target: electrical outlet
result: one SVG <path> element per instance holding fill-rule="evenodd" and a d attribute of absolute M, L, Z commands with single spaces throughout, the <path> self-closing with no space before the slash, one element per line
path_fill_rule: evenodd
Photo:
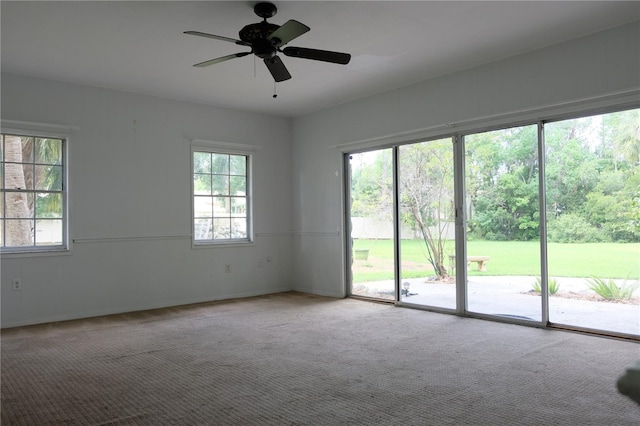
<path fill-rule="evenodd" d="M 21 291 L 22 289 L 21 283 L 21 279 L 13 279 L 12 282 L 12 290 L 15 291 Z"/>
<path fill-rule="evenodd" d="M 261 268 L 263 268 L 265 263 L 264 260 L 265 259 L 260 258 L 262 259 L 259 259 L 258 263 L 258 267 Z"/>
<path fill-rule="evenodd" d="M 229 264 L 225 264 L 225 273 L 230 273 L 231 271 L 231 265 Z"/>

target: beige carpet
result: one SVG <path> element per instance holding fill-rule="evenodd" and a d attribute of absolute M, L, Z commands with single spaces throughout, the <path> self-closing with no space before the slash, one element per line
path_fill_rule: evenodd
<path fill-rule="evenodd" d="M 639 425 L 640 406 L 616 392 L 615 381 L 640 355 L 640 344 L 559 331 L 544 330 L 395 307 L 350 299 L 339 300 L 292 293 L 6 330 L 2 331 L 1 400 L 1 425 L 77 424 L 206 425 L 431 425 L 456 424 L 509 425 Z"/>

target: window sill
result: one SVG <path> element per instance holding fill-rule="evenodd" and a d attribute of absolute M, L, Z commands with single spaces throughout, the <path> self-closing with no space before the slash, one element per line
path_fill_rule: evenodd
<path fill-rule="evenodd" d="M 23 258 L 40 257 L 63 256 L 71 255 L 71 248 L 67 247 L 63 248 L 36 250 L 21 250 L 1 251 L 0 256 L 3 258 Z"/>
<path fill-rule="evenodd" d="M 254 241 L 244 240 L 230 240 L 232 241 L 208 242 L 192 242 L 192 249 L 203 249 L 218 248 L 241 247 L 254 246 Z"/>

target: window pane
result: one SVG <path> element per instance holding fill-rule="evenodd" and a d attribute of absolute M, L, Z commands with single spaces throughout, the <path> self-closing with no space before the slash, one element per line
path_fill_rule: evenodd
<path fill-rule="evenodd" d="M 228 182 L 229 184 L 229 177 L 226 175 L 212 175 L 212 181 L 213 195 L 228 195 L 229 193 Z"/>
<path fill-rule="evenodd" d="M 12 247 L 27 246 L 31 246 L 34 244 L 33 237 L 33 226 L 34 224 L 32 220 L 26 220 L 6 219 L 6 246 Z"/>
<path fill-rule="evenodd" d="M 36 245 L 40 246 L 43 245 L 58 245 L 62 244 L 62 237 L 63 233 L 62 226 L 62 220 L 36 220 Z"/>
<path fill-rule="evenodd" d="M 196 219 L 194 225 L 194 240 L 207 240 L 212 238 L 212 219 Z"/>
<path fill-rule="evenodd" d="M 35 165 L 35 190 L 41 190 L 62 191 L 62 167 L 53 165 Z"/>
<path fill-rule="evenodd" d="M 62 218 L 63 207 L 62 204 L 62 193 L 37 193 L 35 200 L 36 200 L 36 218 Z"/>
<path fill-rule="evenodd" d="M 212 174 L 229 174 L 229 155 L 225 154 L 212 154 Z"/>
<path fill-rule="evenodd" d="M 207 174 L 195 174 L 194 177 L 194 193 L 200 195 L 211 195 L 211 175 Z"/>
<path fill-rule="evenodd" d="M 231 225 L 231 238 L 237 239 L 246 238 L 247 236 L 246 224 L 248 223 L 244 220 L 237 218 L 232 220 Z"/>
<path fill-rule="evenodd" d="M 199 218 L 208 218 L 212 217 L 212 209 L 213 197 L 203 196 L 194 196 L 194 217 Z"/>
<path fill-rule="evenodd" d="M 213 239 L 227 239 L 231 238 L 230 230 L 231 228 L 231 218 L 219 218 L 213 220 Z"/>
<path fill-rule="evenodd" d="M 242 175 L 242 176 L 246 175 L 246 156 L 236 156 L 232 155 L 230 158 L 230 174 L 233 175 Z"/>
<path fill-rule="evenodd" d="M 24 192 L 8 192 L 6 195 L 6 218 L 32 218 L 33 198 L 33 194 Z"/>
<path fill-rule="evenodd" d="M 24 163 L 33 163 L 34 159 L 34 138 L 30 137 L 18 137 L 21 143 L 21 160 L 10 160 L 13 161 L 20 161 Z"/>
<path fill-rule="evenodd" d="M 230 214 L 230 197 L 214 197 L 214 217 L 228 217 Z"/>
<path fill-rule="evenodd" d="M 231 199 L 231 215 L 234 216 L 240 217 L 241 216 L 246 216 L 246 198 L 242 197 L 234 197 L 232 198 Z"/>
<path fill-rule="evenodd" d="M 211 173 L 211 154 L 209 153 L 198 152 L 194 152 L 193 156 L 194 169 L 194 173 Z"/>
<path fill-rule="evenodd" d="M 27 189 L 32 189 L 33 180 L 31 179 L 32 175 L 33 165 L 25 165 L 17 163 L 5 163 L 5 175 L 6 189 L 18 189 L 22 190 Z"/>
<path fill-rule="evenodd" d="M 62 140 L 56 139 L 50 139 L 36 138 L 35 143 L 36 152 L 35 155 L 35 162 L 42 164 L 62 164 Z"/>
<path fill-rule="evenodd" d="M 246 195 L 246 178 L 242 176 L 230 176 L 230 186 L 229 195 Z"/>

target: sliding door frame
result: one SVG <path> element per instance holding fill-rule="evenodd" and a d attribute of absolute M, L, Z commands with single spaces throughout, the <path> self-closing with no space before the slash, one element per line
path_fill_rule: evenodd
<path fill-rule="evenodd" d="M 640 108 L 640 89 L 636 89 L 592 99 L 515 113 L 464 122 L 433 127 L 422 132 L 410 132 L 414 137 L 406 139 L 394 136 L 367 141 L 335 146 L 342 151 L 345 173 L 344 184 L 345 250 L 347 295 L 351 295 L 351 227 L 350 218 L 351 196 L 351 178 L 349 156 L 356 153 L 391 148 L 393 159 L 393 193 L 395 305 L 468 317 L 540 328 L 554 328 L 636 340 L 640 340 L 640 336 L 617 332 L 551 323 L 549 317 L 547 225 L 546 208 L 546 165 L 544 131 L 545 123 Z M 537 125 L 539 216 L 541 295 L 541 321 L 533 321 L 472 312 L 468 312 L 466 257 L 467 253 L 466 236 L 467 217 L 465 178 L 465 136 L 473 134 L 515 127 L 524 125 Z M 452 137 L 453 145 L 454 168 L 455 247 L 456 261 L 456 310 L 409 303 L 400 301 L 400 280 L 401 266 L 399 208 L 400 210 L 398 156 L 399 146 L 428 141 Z M 415 138 L 422 133 L 424 137 Z"/>

